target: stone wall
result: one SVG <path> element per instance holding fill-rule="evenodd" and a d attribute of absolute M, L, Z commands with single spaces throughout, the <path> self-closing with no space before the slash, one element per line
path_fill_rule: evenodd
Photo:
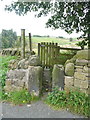
<path fill-rule="evenodd" d="M 10 69 L 7 73 L 6 83 L 5 88 L 4 86 L 5 91 L 9 92 L 11 91 L 23 89 L 27 89 L 31 94 L 40 95 L 42 94 L 42 81 L 43 69 L 40 65 L 39 67 L 40 63 L 40 61 L 38 56 L 33 55 L 31 56 L 27 59 L 23 59 L 20 61 L 16 61 L 14 60 L 10 61 L 9 67 Z"/>
<path fill-rule="evenodd" d="M 85 93 L 90 94 L 89 90 L 90 92 L 90 60 L 88 52 L 88 50 L 83 50 L 78 52 L 77 52 L 76 56 L 72 57 L 74 58 L 68 61 L 70 62 L 66 62 L 65 67 L 65 90 L 71 90 L 69 89 L 76 90 L 80 90 L 80 91 Z M 73 61 L 75 62 L 72 62 Z"/>
<path fill-rule="evenodd" d="M 9 49 L 4 49 L 0 50 L 0 54 L 3 55 L 9 55 L 13 56 L 18 55 L 20 56 L 21 54 L 21 50 L 13 49 L 7 48 Z M 35 55 L 35 52 L 34 51 L 30 51 L 26 50 L 25 53 L 26 56 Z"/>
<path fill-rule="evenodd" d="M 28 58 L 22 60 L 17 62 L 18 61 L 12 60 L 14 61 L 10 61 L 9 68 L 13 70 L 8 71 L 7 76 L 5 90 L 8 91 L 15 90 L 19 90 L 23 88 L 27 89 L 30 93 L 35 93 L 33 94 L 39 95 L 41 94 L 44 88 L 42 87 L 49 88 L 49 91 L 51 91 L 51 88 L 58 86 L 60 90 L 67 90 L 67 91 L 71 89 L 72 90 L 79 90 L 82 92 L 90 94 L 89 92 L 90 90 L 90 59 L 88 54 L 88 50 L 81 50 L 83 51 L 78 51 L 76 55 L 71 59 L 66 61 L 65 66 L 57 64 L 55 65 L 54 66 L 52 73 L 51 73 L 50 69 L 44 69 L 41 67 L 40 66 L 40 60 L 38 56 L 33 55 Z"/>
<path fill-rule="evenodd" d="M 6 84 L 4 88 L 6 92 L 7 91 L 8 92 L 16 90 L 26 89 L 32 94 L 38 95 L 37 96 L 41 94 L 42 90 L 42 74 L 43 72 L 42 67 L 38 66 L 29 66 L 29 68 L 27 69 L 20 69 L 10 70 L 7 74 Z"/>

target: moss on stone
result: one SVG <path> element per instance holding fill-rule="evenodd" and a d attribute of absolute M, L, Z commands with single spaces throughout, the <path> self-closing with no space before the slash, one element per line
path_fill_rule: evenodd
<path fill-rule="evenodd" d="M 71 63 L 75 63 L 76 59 L 83 60 L 81 59 L 90 60 L 89 54 L 90 50 L 80 50 L 80 52 L 79 50 L 75 56 L 72 57 L 74 58 L 70 58 L 72 59 L 66 61 L 64 65 L 65 68 L 66 64 Z"/>
<path fill-rule="evenodd" d="M 69 76 L 73 76 L 74 74 L 74 64 L 73 63 L 69 63 L 67 64 L 66 65 L 65 70 L 65 74 Z"/>

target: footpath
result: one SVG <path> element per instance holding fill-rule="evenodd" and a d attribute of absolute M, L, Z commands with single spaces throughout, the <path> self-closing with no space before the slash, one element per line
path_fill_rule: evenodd
<path fill-rule="evenodd" d="M 15 106 L 8 103 L 0 103 L 0 119 L 1 120 L 1 118 L 79 118 L 79 120 L 85 117 L 81 116 L 80 116 L 72 113 L 66 110 L 55 110 L 50 107 L 44 103 L 42 102 L 44 101 L 39 101 L 34 103 L 33 103 L 30 105 L 25 105 L 21 106 L 17 105 Z"/>

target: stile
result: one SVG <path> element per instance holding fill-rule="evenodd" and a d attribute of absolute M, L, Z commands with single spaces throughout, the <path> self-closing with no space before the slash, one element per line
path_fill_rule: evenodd
<path fill-rule="evenodd" d="M 59 52 L 59 50 L 60 46 L 59 48 L 57 43 L 50 43 L 42 42 L 38 44 L 38 54 L 40 58 L 41 64 L 42 66 L 47 68 L 49 68 L 47 67 L 52 68 L 55 63 L 57 63 L 57 56 Z"/>

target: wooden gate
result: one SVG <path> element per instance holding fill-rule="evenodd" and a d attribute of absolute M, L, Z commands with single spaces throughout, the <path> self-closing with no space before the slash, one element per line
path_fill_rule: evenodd
<path fill-rule="evenodd" d="M 59 48 L 58 43 L 51 43 L 41 42 L 43 43 L 38 43 L 38 56 L 40 57 L 41 65 L 44 67 L 48 68 L 49 67 L 50 68 L 51 66 L 52 68 L 54 64 L 57 64 L 58 60 L 59 53 L 60 47 Z"/>

